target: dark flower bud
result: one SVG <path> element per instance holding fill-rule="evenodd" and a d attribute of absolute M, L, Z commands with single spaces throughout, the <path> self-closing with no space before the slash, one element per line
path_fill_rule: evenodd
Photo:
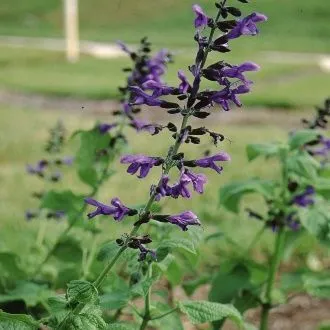
<path fill-rule="evenodd" d="M 296 191 L 298 187 L 298 183 L 294 181 L 290 181 L 288 184 L 288 189 L 291 193 L 292 192 Z"/>
<path fill-rule="evenodd" d="M 173 160 L 180 160 L 184 158 L 184 153 L 181 152 L 177 154 L 172 157 Z"/>
<path fill-rule="evenodd" d="M 187 97 L 187 95 L 179 95 L 177 98 L 180 100 L 185 100 Z"/>
<path fill-rule="evenodd" d="M 176 114 L 181 112 L 181 109 L 179 108 L 174 108 L 176 109 L 171 109 L 167 111 L 167 113 L 172 114 Z"/>
<path fill-rule="evenodd" d="M 215 51 L 217 51 L 223 53 L 230 52 L 231 50 L 227 47 L 223 45 L 217 45 L 214 43 L 213 43 L 210 48 Z"/>
<path fill-rule="evenodd" d="M 167 125 L 168 130 L 172 132 L 177 132 L 177 129 L 176 125 L 171 122 L 170 121 Z"/>
<path fill-rule="evenodd" d="M 234 7 L 228 7 L 226 8 L 228 12 L 232 15 L 236 17 L 240 17 L 242 14 L 240 10 L 238 8 Z"/>
<path fill-rule="evenodd" d="M 118 110 L 116 110 L 111 113 L 115 116 L 117 116 L 122 114 L 122 111 Z"/>
<path fill-rule="evenodd" d="M 200 48 L 196 56 L 196 63 L 201 63 L 204 57 L 204 50 L 201 48 Z"/>
<path fill-rule="evenodd" d="M 200 138 L 193 136 L 189 136 L 190 140 L 191 143 L 196 144 L 200 144 Z"/>
<path fill-rule="evenodd" d="M 220 13 L 221 15 L 224 19 L 227 18 L 228 14 L 227 8 L 223 7 L 220 8 Z"/>
<path fill-rule="evenodd" d="M 132 70 L 132 68 L 128 68 L 130 67 L 126 68 L 123 68 L 122 71 L 125 72 L 131 72 Z"/>
<path fill-rule="evenodd" d="M 236 0 L 242 3 L 248 3 L 248 0 Z"/>
<path fill-rule="evenodd" d="M 211 100 L 207 98 L 204 98 L 201 100 L 196 104 L 195 104 L 194 108 L 195 110 L 199 110 L 208 106 L 211 102 Z"/>
<path fill-rule="evenodd" d="M 208 27 L 213 28 L 215 27 L 215 24 L 213 19 L 212 18 L 208 18 L 208 24 L 207 22 Z"/>
<path fill-rule="evenodd" d="M 121 239 L 116 239 L 116 243 L 120 246 L 123 246 L 124 245 L 124 241 Z"/>
<path fill-rule="evenodd" d="M 183 162 L 184 166 L 191 167 L 196 167 L 197 166 L 193 160 L 189 161 L 185 161 Z"/>
<path fill-rule="evenodd" d="M 161 108 L 169 109 L 173 108 L 177 108 L 180 106 L 176 103 L 166 101 L 162 101 L 160 105 Z"/>
<path fill-rule="evenodd" d="M 203 135 L 207 133 L 207 129 L 204 127 L 199 127 L 201 128 L 192 129 L 190 132 L 191 135 Z"/>
<path fill-rule="evenodd" d="M 195 112 L 194 111 L 193 116 L 198 118 L 203 119 L 209 116 L 210 114 L 211 113 L 200 111 L 199 112 Z"/>
<path fill-rule="evenodd" d="M 137 114 L 137 113 L 141 112 L 141 108 L 132 108 L 132 112 L 133 114 Z"/>
<path fill-rule="evenodd" d="M 229 20 L 225 21 L 217 22 L 217 27 L 223 32 L 227 32 L 238 24 L 237 23 L 235 20 Z"/>
<path fill-rule="evenodd" d="M 264 218 L 259 214 L 252 210 L 248 208 L 246 208 L 247 213 L 248 211 L 248 216 L 252 218 L 254 218 L 258 220 L 264 220 Z"/>
<path fill-rule="evenodd" d="M 133 216 L 137 214 L 139 212 L 135 209 L 130 209 L 128 213 L 126 214 L 129 216 Z"/>
<path fill-rule="evenodd" d="M 214 39 L 214 44 L 217 45 L 223 45 L 227 43 L 228 41 L 228 39 L 226 35 L 224 35 L 220 37 L 215 40 Z"/>

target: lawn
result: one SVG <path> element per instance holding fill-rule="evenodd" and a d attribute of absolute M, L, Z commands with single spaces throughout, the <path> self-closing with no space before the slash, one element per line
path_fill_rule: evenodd
<path fill-rule="evenodd" d="M 80 0 L 80 10 L 81 38 L 86 39 L 109 41 L 120 39 L 133 43 L 142 36 L 147 35 L 159 46 L 172 47 L 190 46 L 193 34 L 191 6 L 196 0 L 184 0 L 180 1 L 170 0 L 139 0 L 138 5 L 132 0 Z M 243 6 L 245 14 L 255 10 L 264 13 L 269 16 L 269 22 L 262 27 L 263 40 L 261 45 L 256 41 L 250 41 L 240 42 L 240 47 L 248 49 L 255 48 L 266 50 L 276 50 L 316 52 L 326 52 L 330 50 L 329 36 L 330 32 L 329 18 L 330 8 L 328 1 L 322 0 L 307 1 L 295 0 L 263 0 L 261 1 L 253 1 L 250 5 Z M 31 0 L 27 1 L 15 0 L 2 0 L 0 8 L 0 35 L 46 36 L 61 36 L 63 32 L 62 25 L 62 2 L 57 0 Z M 212 12 L 213 1 L 202 0 L 198 2 L 205 7 L 207 12 Z M 231 1 L 230 5 L 236 5 L 237 1 Z"/>
<path fill-rule="evenodd" d="M 0 88 L 20 92 L 37 93 L 54 96 L 66 96 L 95 99 L 110 99 L 118 97 L 117 88 L 124 81 L 125 75 L 120 69 L 129 65 L 129 59 L 125 57 L 108 60 L 95 59 L 89 56 L 82 56 L 81 60 L 75 65 L 66 62 L 63 54 L 59 52 L 52 52 L 28 49 L 0 47 Z M 307 108 L 319 103 L 329 95 L 329 74 L 322 72 L 316 64 L 278 64 L 268 61 L 262 53 L 248 52 L 242 54 L 234 52 L 223 57 L 224 59 L 238 64 L 248 60 L 252 60 L 260 64 L 262 69 L 258 72 L 248 75 L 254 81 L 253 94 L 241 97 L 246 106 L 260 107 L 285 108 L 297 108 L 302 107 Z M 170 65 L 168 74 L 165 80 L 172 84 L 178 84 L 176 73 L 178 69 L 188 67 L 192 60 L 190 51 L 183 49 L 175 55 L 175 63 Z M 312 84 L 314 90 L 313 93 L 309 92 Z M 214 53 L 213 60 L 218 59 Z M 213 87 L 210 83 L 208 87 Z"/>
<path fill-rule="evenodd" d="M 32 244 L 31 236 L 36 236 L 40 221 L 25 222 L 24 211 L 36 207 L 36 202 L 31 196 L 32 192 L 44 189 L 44 183 L 37 178 L 25 174 L 25 164 L 34 163 L 39 159 L 44 156 L 43 147 L 47 135 L 47 131 L 59 117 L 64 121 L 69 133 L 78 128 L 87 128 L 92 126 L 95 119 L 91 114 L 83 114 L 52 111 L 43 112 L 30 109 L 0 108 L 1 121 L 0 126 L 0 181 L 1 185 L 0 196 L 0 250 L 6 250 L 21 251 L 23 244 Z M 300 127 L 300 116 L 309 116 L 305 113 L 286 114 L 282 113 L 269 114 L 265 121 L 258 118 L 250 118 L 250 124 L 240 125 L 228 122 L 224 124 L 221 119 L 213 121 L 213 129 L 223 133 L 227 138 L 220 149 L 228 152 L 232 156 L 232 161 L 225 165 L 225 171 L 220 175 L 208 171 L 209 183 L 205 194 L 196 197 L 192 200 L 174 200 L 166 202 L 165 211 L 171 213 L 185 209 L 193 208 L 202 220 L 205 235 L 221 230 L 231 237 L 244 249 L 252 234 L 261 224 L 254 220 L 248 219 L 244 213 L 237 217 L 218 208 L 218 190 L 224 183 L 249 177 L 273 177 L 278 174 L 276 164 L 269 162 L 267 166 L 261 166 L 260 162 L 248 163 L 245 156 L 245 145 L 249 142 L 260 142 L 286 139 L 287 129 L 286 125 L 279 126 L 275 123 L 280 119 L 289 122 L 293 122 L 295 127 Z M 117 161 L 113 167 L 117 172 L 103 188 L 98 197 L 105 202 L 114 196 L 118 196 L 127 204 L 137 205 L 143 203 L 148 194 L 149 185 L 154 182 L 159 173 L 155 169 L 147 179 L 139 181 L 135 176 L 131 176 L 125 173 L 125 169 Z M 131 144 L 131 152 L 137 153 L 144 152 L 147 148 L 150 155 L 166 151 L 168 142 L 165 138 L 165 133 L 155 137 L 151 137 L 142 134 L 137 137 L 130 132 L 128 138 Z M 103 241 L 117 236 L 125 232 L 131 224 L 123 222 L 119 225 L 105 218 L 98 220 L 103 232 L 99 240 Z M 70 189 L 83 194 L 88 194 L 88 189 L 77 180 L 71 169 L 65 173 L 65 179 L 59 184 L 58 189 Z M 217 240 L 217 246 L 203 246 L 209 253 L 208 263 L 218 264 L 217 249 L 230 249 L 226 242 Z M 65 227 L 64 223 L 50 222 L 46 238 L 47 242 L 53 241 L 58 233 Z M 262 241 L 262 249 L 267 251 L 272 245 L 268 241 L 273 239 L 273 233 L 267 233 Z M 307 251 L 314 244 L 312 239 L 306 239 L 299 247 L 300 251 Z M 251 207 L 260 205 L 260 201 L 251 196 L 245 200 L 246 205 Z M 71 141 L 65 154 L 71 154 L 77 147 L 76 141 Z M 134 189 L 126 189 L 137 185 L 140 193 L 137 199 Z M 206 140 L 198 152 L 199 153 L 210 146 Z M 11 239 L 15 234 L 15 240 Z"/>

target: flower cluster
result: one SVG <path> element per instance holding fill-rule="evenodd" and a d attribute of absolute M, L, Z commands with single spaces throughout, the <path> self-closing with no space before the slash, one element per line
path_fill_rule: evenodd
<path fill-rule="evenodd" d="M 192 76 L 191 81 L 183 70 L 178 70 L 178 82 L 176 86 L 168 86 L 159 77 L 164 73 L 165 57 L 164 51 L 151 59 L 146 60 L 147 56 L 129 50 L 127 46 L 121 44 L 122 49 L 134 60 L 138 59 L 134 70 L 128 80 L 128 86 L 124 89 L 128 96 L 123 103 L 125 115 L 131 120 L 131 125 L 138 130 L 145 130 L 154 135 L 165 127 L 170 131 L 175 142 L 169 149 L 166 156 L 126 155 L 121 158 L 121 164 L 128 164 L 127 172 L 132 175 L 137 174 L 139 179 L 145 178 L 154 167 L 161 167 L 161 172 L 159 182 L 151 186 L 149 200 L 144 208 L 136 211 L 122 205 L 117 198 L 113 199 L 110 206 L 101 203 L 91 199 L 86 199 L 87 203 L 95 206 L 96 210 L 88 215 L 89 219 L 100 214 L 113 216 L 117 220 L 138 213 L 138 221 L 135 222 L 136 230 L 142 225 L 152 220 L 176 225 L 184 231 L 188 230 L 188 226 L 200 226 L 201 223 L 196 214 L 189 210 L 175 215 L 152 214 L 150 210 L 151 205 L 165 196 L 173 198 L 190 198 L 192 190 L 201 195 L 204 191 L 204 187 L 207 182 L 207 176 L 203 173 L 195 173 L 191 168 L 213 169 L 218 174 L 222 173 L 223 168 L 219 163 L 229 161 L 230 157 L 226 152 L 220 152 L 195 159 L 186 159 L 184 154 L 178 150 L 183 143 L 199 144 L 202 136 L 207 134 L 212 138 L 215 145 L 224 140 L 224 135 L 210 131 L 204 126 L 194 128 L 188 124 L 188 119 L 192 116 L 201 120 L 210 115 L 211 107 L 217 104 L 227 111 L 231 109 L 231 103 L 241 106 L 238 95 L 248 93 L 252 84 L 245 75 L 246 72 L 259 70 L 259 66 L 252 62 L 245 62 L 235 65 L 220 61 L 206 66 L 208 54 L 213 51 L 222 53 L 229 51 L 228 41 L 244 35 L 255 35 L 259 32 L 255 24 L 267 20 L 263 14 L 254 13 L 240 20 L 227 20 L 228 15 L 237 16 L 241 15 L 239 10 L 233 7 L 226 6 L 226 1 L 215 4 L 219 11 L 215 20 L 207 16 L 199 5 L 193 5 L 193 11 L 195 15 L 194 25 L 197 31 L 194 38 L 198 45 L 195 63 L 188 67 Z M 146 124 L 132 117 L 136 107 L 142 105 L 166 109 L 169 114 L 180 114 L 182 119 L 181 128 L 170 122 L 165 126 Z M 144 260 L 147 254 L 154 254 L 142 245 L 142 240 L 129 238 L 119 243 L 140 250 L 139 260 Z M 215 83 L 215 89 L 211 90 L 202 88 L 202 80 L 208 80 Z M 175 183 L 171 184 L 172 169 L 177 169 L 179 178 Z M 140 66 L 141 60 L 145 69 L 141 73 Z M 203 36 L 209 28 L 209 37 Z M 148 48 L 148 44 L 143 40 L 143 46 Z M 219 36 L 213 40 L 213 36 L 218 32 Z"/>

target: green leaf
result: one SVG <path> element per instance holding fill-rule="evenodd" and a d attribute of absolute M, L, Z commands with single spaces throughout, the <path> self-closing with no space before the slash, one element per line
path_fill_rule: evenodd
<path fill-rule="evenodd" d="M 251 193 L 258 193 L 262 195 L 266 199 L 271 198 L 273 194 L 274 186 L 273 182 L 264 180 L 256 179 L 257 178 L 245 181 L 230 183 L 222 187 L 219 191 L 219 203 L 229 210 L 235 213 L 239 213 L 239 206 L 240 202 L 244 195 Z"/>
<path fill-rule="evenodd" d="M 0 273 L 2 278 L 8 278 L 13 281 L 26 278 L 26 275 L 19 263 L 19 257 L 15 254 L 11 252 L 0 252 Z"/>
<path fill-rule="evenodd" d="M 71 236 L 68 236 L 61 239 L 56 246 L 53 253 L 53 256 L 64 262 L 68 263 L 72 262 L 73 263 L 80 263 L 82 259 L 83 253 L 81 246 L 79 241 Z"/>
<path fill-rule="evenodd" d="M 75 220 L 78 215 L 79 215 L 84 204 L 84 197 L 80 195 L 75 195 L 71 190 L 61 191 L 63 192 L 58 192 L 51 190 L 46 193 L 43 197 L 41 201 L 41 208 L 45 208 L 57 211 L 60 210 L 65 212 L 68 217 L 70 222 Z"/>
<path fill-rule="evenodd" d="M 175 252 L 175 250 L 180 249 L 192 254 L 196 254 L 195 246 L 194 245 L 192 241 L 187 239 L 182 238 L 178 239 L 170 239 L 162 241 L 158 248 L 160 249 L 163 248 L 168 248 Z"/>
<path fill-rule="evenodd" d="M 32 319 L 32 317 L 27 315 L 21 314 L 9 314 L 4 312 L 0 310 L 0 330 L 35 330 L 39 329 L 39 323 Z"/>
<path fill-rule="evenodd" d="M 242 326 L 243 323 L 241 314 L 231 305 L 205 301 L 187 301 L 183 302 L 180 302 L 179 305 L 180 310 L 187 315 L 190 321 L 194 324 L 209 322 L 220 320 L 227 318 L 229 318 L 234 321 L 237 325 Z"/>
<path fill-rule="evenodd" d="M 80 137 L 80 147 L 77 152 L 75 159 L 75 163 L 78 167 L 78 174 L 81 180 L 85 183 L 94 188 L 98 183 L 100 176 L 98 169 L 99 163 L 105 163 L 109 161 L 109 155 L 98 156 L 98 151 L 105 149 L 109 151 L 109 144 L 112 138 L 107 134 L 101 134 L 98 129 L 94 128 L 94 129 L 87 131 L 81 131 L 78 133 Z"/>
<path fill-rule="evenodd" d="M 329 200 L 330 200 L 330 178 L 326 178 L 320 177 L 321 178 L 317 178 L 314 184 L 314 187 L 317 193 L 321 195 L 325 198 Z"/>
<path fill-rule="evenodd" d="M 110 260 L 118 251 L 120 247 L 118 245 L 114 240 L 111 240 L 111 241 L 104 243 L 101 247 L 97 255 L 97 260 L 99 261 L 103 261 Z"/>
<path fill-rule="evenodd" d="M 204 284 L 206 284 L 210 282 L 211 276 L 210 274 L 206 274 L 204 275 L 200 275 L 200 276 L 189 281 L 185 281 L 182 286 L 188 296 L 190 296 L 194 293 L 197 288 Z"/>
<path fill-rule="evenodd" d="M 151 326 L 157 329 L 166 330 L 184 330 L 178 311 L 174 311 L 166 316 L 157 320 L 149 322 Z M 166 313 L 172 310 L 173 308 L 167 304 L 165 303 L 159 302 L 155 302 L 153 310 L 151 310 L 151 316 L 152 318 L 157 317 Z"/>
<path fill-rule="evenodd" d="M 121 291 L 117 290 L 119 291 L 115 291 L 107 293 L 101 296 L 100 297 L 100 306 L 105 309 L 110 310 L 116 310 L 122 308 L 126 306 L 131 297 L 131 295 L 129 291 Z"/>
<path fill-rule="evenodd" d="M 313 206 L 306 208 L 300 208 L 298 212 L 299 212 L 299 216 L 302 224 L 307 230 L 307 231 L 313 235 L 322 243 L 329 245 L 330 241 L 330 207 L 329 203 L 317 201 Z"/>
<path fill-rule="evenodd" d="M 245 265 L 241 264 L 237 264 L 228 272 L 224 272 L 222 271 L 218 272 L 214 279 L 213 279 L 209 297 L 211 301 L 222 303 L 230 303 L 236 297 L 240 290 L 245 289 L 250 287 L 250 274 L 249 270 Z"/>
<path fill-rule="evenodd" d="M 81 280 L 75 280 L 70 282 L 69 282 L 67 286 L 67 296 L 69 301 L 79 302 L 80 303 L 84 303 L 95 302 L 98 298 L 98 292 L 95 286 L 91 283 L 87 281 Z"/>
<path fill-rule="evenodd" d="M 57 295 L 59 296 L 50 297 L 48 300 L 48 304 L 52 312 L 55 313 L 65 310 L 67 307 L 67 301 L 64 295 Z"/>
<path fill-rule="evenodd" d="M 287 158 L 286 167 L 288 172 L 294 174 L 299 177 L 305 178 L 313 181 L 317 178 L 318 174 L 318 170 L 320 166 L 319 162 L 313 157 L 306 152 L 304 150 L 303 152 L 299 152 L 295 153 L 289 157 Z"/>
<path fill-rule="evenodd" d="M 249 161 L 251 161 L 255 159 L 260 156 L 270 157 L 278 154 L 280 150 L 280 145 L 278 144 L 248 144 L 246 148 L 247 156 Z"/>
<path fill-rule="evenodd" d="M 309 294 L 316 297 L 329 299 L 330 297 L 330 278 L 329 273 L 323 273 L 319 274 L 315 274 L 303 275 L 302 278 L 304 286 L 304 287 Z"/>
<path fill-rule="evenodd" d="M 295 132 L 289 136 L 289 145 L 291 150 L 294 149 L 296 149 L 300 147 L 305 145 L 306 143 L 317 140 L 320 133 L 314 130 L 309 130 L 305 129 L 307 130 L 302 130 Z"/>
<path fill-rule="evenodd" d="M 37 305 L 42 302 L 45 302 L 53 293 L 49 290 L 48 290 L 46 285 L 41 285 L 30 282 L 22 281 L 23 282 L 18 282 L 17 286 L 12 290 L 4 294 L 0 294 L 0 304 L 5 302 L 21 300 L 25 303 L 27 307 L 32 307 Z"/>
<path fill-rule="evenodd" d="M 108 325 L 107 330 L 136 330 L 137 328 L 137 326 L 133 324 L 127 323 L 117 322 L 119 323 L 113 323 Z"/>

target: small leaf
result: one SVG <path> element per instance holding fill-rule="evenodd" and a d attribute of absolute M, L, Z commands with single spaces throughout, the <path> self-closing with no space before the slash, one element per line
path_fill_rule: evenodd
<path fill-rule="evenodd" d="M 302 278 L 304 286 L 304 287 L 309 294 L 315 297 L 323 298 L 328 299 L 330 296 L 330 280 L 329 273 L 322 273 L 320 274 L 315 274 L 303 275 Z"/>
<path fill-rule="evenodd" d="M 177 249 L 181 249 L 192 254 L 196 254 L 196 252 L 194 244 L 190 240 L 181 238 L 182 239 L 174 239 L 166 240 L 162 241 L 159 247 L 157 248 L 168 248 L 174 251 Z"/>
<path fill-rule="evenodd" d="M 122 308 L 126 306 L 131 297 L 131 296 L 129 291 L 113 291 L 100 296 L 100 306 L 105 309 L 110 310 L 116 310 Z"/>
<path fill-rule="evenodd" d="M 19 257 L 15 254 L 11 252 L 0 252 L 0 269 L 1 277 L 4 278 L 8 278 L 11 280 L 17 280 L 26 278 L 26 275 L 19 264 Z"/>
<path fill-rule="evenodd" d="M 270 143 L 268 144 L 248 144 L 246 148 L 247 156 L 249 161 L 251 161 L 255 159 L 260 156 L 265 156 L 266 158 L 277 155 L 280 151 L 280 145 L 276 144 L 272 144 Z"/>
<path fill-rule="evenodd" d="M 106 242 L 100 249 L 97 255 L 97 260 L 100 261 L 105 261 L 110 259 L 118 252 L 119 248 L 118 244 L 115 241 L 111 240 L 113 241 Z"/>
<path fill-rule="evenodd" d="M 67 296 L 69 301 L 84 303 L 95 302 L 98 298 L 98 292 L 95 286 L 91 283 L 87 281 L 81 280 L 74 280 L 70 282 L 69 282 L 67 286 Z"/>
<path fill-rule="evenodd" d="M 78 240 L 70 236 L 71 237 L 65 237 L 61 240 L 59 241 L 54 250 L 53 255 L 55 257 L 64 262 L 69 263 L 69 262 L 76 263 L 80 263 L 82 259 L 82 255 L 83 255 L 82 249 Z"/>
<path fill-rule="evenodd" d="M 305 145 L 306 143 L 314 141 L 318 139 L 319 135 L 319 134 L 317 131 L 313 130 L 301 130 L 292 134 L 289 139 L 289 143 L 290 149 L 296 149 L 300 147 Z"/>
<path fill-rule="evenodd" d="M 39 329 L 39 323 L 32 319 L 32 317 L 27 315 L 21 314 L 12 314 L 6 313 L 0 310 L 0 330 L 35 330 Z"/>
<path fill-rule="evenodd" d="M 237 325 L 241 326 L 243 324 L 242 317 L 235 307 L 231 305 L 205 301 L 187 301 L 179 303 L 179 307 L 182 312 L 185 313 L 193 324 L 197 324 L 202 323 L 215 321 L 224 319 L 229 318 L 234 321 Z"/>
<path fill-rule="evenodd" d="M 252 180 L 238 182 L 230 183 L 222 187 L 219 191 L 219 204 L 222 205 L 230 211 L 237 213 L 239 212 L 239 204 L 243 196 L 249 193 L 258 193 L 262 195 L 266 199 L 270 199 L 273 194 L 274 186 L 273 182 L 264 180 L 256 179 L 250 179 Z"/>

